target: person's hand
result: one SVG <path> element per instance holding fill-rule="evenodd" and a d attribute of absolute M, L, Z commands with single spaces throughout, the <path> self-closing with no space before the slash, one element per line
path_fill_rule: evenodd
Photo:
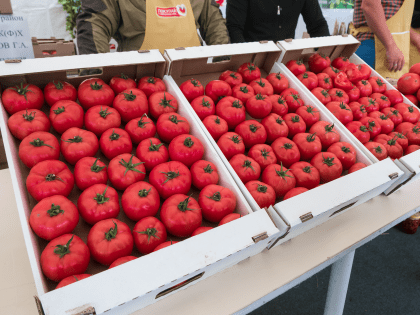
<path fill-rule="evenodd" d="M 386 50 L 386 55 L 388 63 L 388 69 L 391 71 L 398 72 L 396 71 L 401 71 L 405 63 L 404 56 L 400 49 L 398 48 L 396 44 L 395 44 Z"/>
<path fill-rule="evenodd" d="M 420 34 L 414 31 L 411 31 L 410 34 L 411 43 L 416 47 L 420 54 Z"/>

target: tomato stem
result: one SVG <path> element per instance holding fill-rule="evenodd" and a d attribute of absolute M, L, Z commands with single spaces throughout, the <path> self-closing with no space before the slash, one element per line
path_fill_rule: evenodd
<path fill-rule="evenodd" d="M 341 147 L 341 150 L 345 153 L 350 153 L 351 151 L 352 150 L 348 147 L 345 146 Z"/>
<path fill-rule="evenodd" d="M 54 253 L 61 256 L 60 257 L 60 258 L 64 257 L 66 254 L 70 253 L 70 252 L 69 248 L 72 241 L 74 237 L 74 235 L 72 235 L 72 236 L 69 240 L 65 245 L 56 245 L 56 248 L 54 249 Z"/>
<path fill-rule="evenodd" d="M 156 82 L 155 78 L 154 77 L 150 77 L 147 79 L 147 83 L 150 83 L 155 84 Z"/>
<path fill-rule="evenodd" d="M 232 72 L 228 75 L 234 79 L 237 79 L 237 77 L 234 72 Z"/>
<path fill-rule="evenodd" d="M 25 114 L 23 114 L 23 118 L 28 121 L 32 121 L 35 117 L 36 112 L 32 112 L 28 114 L 28 113 L 27 109 Z"/>
<path fill-rule="evenodd" d="M 248 92 L 247 86 L 243 86 L 238 89 L 245 94 L 249 93 Z"/>
<path fill-rule="evenodd" d="M 266 161 L 268 156 L 269 157 L 270 156 L 270 152 L 269 151 L 268 152 L 265 148 L 261 150 L 261 155 L 263 156 Z"/>
<path fill-rule="evenodd" d="M 149 243 L 151 237 L 156 237 L 154 238 L 161 239 L 155 234 L 158 232 L 156 228 L 148 228 L 144 231 L 135 231 L 140 234 L 144 234 L 148 236 L 147 242 Z"/>
<path fill-rule="evenodd" d="M 24 84 L 22 81 L 20 84 L 20 88 L 18 85 L 15 87 L 9 89 L 16 91 L 19 94 L 23 96 L 27 102 L 27 92 L 32 92 L 33 94 L 33 91 L 28 89 L 29 85 L 28 83 L 24 88 Z"/>
<path fill-rule="evenodd" d="M 256 100 L 265 100 L 266 97 L 259 93 L 260 94 L 258 94 L 255 96 Z"/>
<path fill-rule="evenodd" d="M 116 131 L 113 129 L 112 133 L 109 138 L 111 141 L 118 140 L 120 137 L 120 135 L 114 132 Z"/>
<path fill-rule="evenodd" d="M 255 173 L 255 170 L 252 165 L 252 162 L 249 160 L 245 160 L 243 165 L 242 166 L 242 167 L 249 168 L 251 168 Z"/>
<path fill-rule="evenodd" d="M 217 118 L 214 120 L 216 124 L 220 124 L 221 121 L 220 121 L 219 117 L 215 117 Z"/>
<path fill-rule="evenodd" d="M 170 180 L 174 179 L 179 176 L 180 176 L 179 171 L 177 172 L 170 171 L 168 172 L 161 172 L 161 173 L 166 175 L 166 179 L 163 184 L 164 184 Z"/>
<path fill-rule="evenodd" d="M 164 144 L 163 143 L 155 144 L 153 144 L 152 140 L 148 140 L 150 141 L 149 151 L 159 151 L 160 147 Z"/>
<path fill-rule="evenodd" d="M 141 197 L 147 197 L 150 191 L 151 191 L 151 187 L 149 190 L 143 189 L 138 192 L 138 195 Z"/>
<path fill-rule="evenodd" d="M 53 79 L 53 83 L 57 90 L 62 90 L 64 86 L 63 85 L 61 81 L 57 81 L 57 82 L 56 84 L 54 80 Z"/>
<path fill-rule="evenodd" d="M 295 123 L 300 122 L 300 118 L 297 114 L 295 117 L 294 115 L 291 119 L 291 121 Z"/>
<path fill-rule="evenodd" d="M 178 204 L 178 209 L 183 212 L 187 211 L 188 210 L 192 210 L 190 211 L 196 210 L 198 209 L 194 209 L 188 208 L 188 207 L 190 196 L 187 197 L 187 198 Z"/>
<path fill-rule="evenodd" d="M 29 143 L 32 145 L 36 147 L 47 146 L 53 149 L 54 148 L 50 145 L 47 144 L 46 145 L 44 141 L 39 139 L 38 137 L 37 139 L 35 139 L 31 142 Z"/>
<path fill-rule="evenodd" d="M 329 124 L 325 126 L 325 130 L 328 134 L 328 132 L 333 132 L 334 126 L 334 122 L 331 126 L 331 124 Z"/>
<path fill-rule="evenodd" d="M 52 111 L 56 114 L 57 114 L 57 115 L 62 113 L 65 112 L 65 108 L 63 105 L 62 107 L 58 107 L 58 108 Z"/>
<path fill-rule="evenodd" d="M 90 85 L 93 91 L 94 90 L 98 90 L 102 89 L 102 85 L 99 85 L 97 82 L 96 80 L 94 84 L 90 84 Z"/>
<path fill-rule="evenodd" d="M 99 113 L 99 114 L 102 118 L 106 118 L 108 116 L 106 115 L 112 114 L 112 112 L 108 112 L 109 108 L 108 106 L 104 111 L 101 105 L 101 107 Z"/>
<path fill-rule="evenodd" d="M 101 194 L 97 193 L 96 197 L 92 198 L 97 201 L 97 204 L 102 204 L 108 201 L 109 201 L 110 198 L 105 196 L 108 186 L 107 185 L 103 193 Z"/>
<path fill-rule="evenodd" d="M 283 79 L 282 78 L 282 77 L 281 73 L 276 73 L 275 77 L 279 80 Z"/>
<path fill-rule="evenodd" d="M 280 171 L 276 169 L 275 170 L 277 175 L 279 176 L 287 182 L 287 178 L 285 177 L 289 177 L 291 178 L 293 177 L 289 175 L 286 173 L 290 170 L 289 169 L 285 169 L 284 171 L 282 163 L 281 161 L 281 167 Z"/>
<path fill-rule="evenodd" d="M 174 107 L 169 103 L 173 100 L 167 100 L 166 95 L 166 94 L 164 91 L 164 96 L 162 100 L 161 98 L 161 102 L 159 104 L 165 108 L 168 107 L 175 109 L 175 107 Z"/>
<path fill-rule="evenodd" d="M 105 239 L 108 241 L 110 241 L 115 238 L 118 232 L 118 228 L 116 222 L 113 221 L 114 224 L 114 228 L 110 228 L 108 232 L 105 233 Z"/>
<path fill-rule="evenodd" d="M 265 83 L 261 80 L 263 79 L 261 77 L 259 81 L 256 81 L 256 83 L 262 87 L 265 87 Z"/>
<path fill-rule="evenodd" d="M 238 100 L 237 100 L 232 103 L 232 107 L 237 108 L 242 108 L 242 106 Z"/>
<path fill-rule="evenodd" d="M 288 149 L 292 149 L 293 147 L 294 146 L 290 143 L 286 143 L 280 148 L 283 148 L 287 150 Z"/>
<path fill-rule="evenodd" d="M 276 118 L 276 123 L 277 123 L 281 125 L 283 124 L 284 120 L 281 119 L 280 116 Z"/>
<path fill-rule="evenodd" d="M 197 80 L 191 79 L 190 81 L 193 85 L 195 87 L 200 87 L 201 85 Z"/>
<path fill-rule="evenodd" d="M 205 98 L 203 97 L 201 104 L 203 107 L 210 108 L 211 105 L 209 101 L 205 101 Z"/>
<path fill-rule="evenodd" d="M 94 162 L 90 169 L 91 169 L 92 172 L 98 173 L 103 170 L 106 166 L 105 165 L 101 167 L 102 166 L 97 165 L 97 161 L 100 159 L 98 157 Z"/>
<path fill-rule="evenodd" d="M 170 117 L 169 115 L 169 120 L 174 123 L 177 124 L 179 123 L 177 122 L 184 122 L 184 120 L 178 120 L 178 117 L 175 115 L 171 115 Z"/>
<path fill-rule="evenodd" d="M 82 142 L 83 138 L 78 135 L 77 135 L 72 138 L 67 139 L 69 140 L 63 140 L 62 138 L 62 141 L 72 143 L 78 143 Z"/>
<path fill-rule="evenodd" d="M 247 65 L 247 71 L 248 69 L 250 73 L 254 70 L 256 70 L 256 68 L 255 64 L 251 63 Z"/>
<path fill-rule="evenodd" d="M 123 159 L 120 160 L 119 163 L 120 164 L 126 168 L 126 169 L 123 176 L 125 176 L 128 171 L 133 171 L 138 173 L 145 174 L 145 173 L 135 168 L 136 167 L 139 165 L 144 163 L 145 162 L 141 162 L 134 164 L 133 165 L 132 160 L 134 156 L 135 155 L 131 155 L 131 156 L 128 162 L 127 162 Z"/>
<path fill-rule="evenodd" d="M 194 144 L 194 143 L 191 138 L 192 137 L 189 137 L 185 138 L 185 139 L 183 144 L 189 148 L 191 148 Z"/>
<path fill-rule="evenodd" d="M 128 78 L 128 76 L 123 73 L 121 73 L 120 78 L 124 79 L 125 80 L 129 79 Z"/>
<path fill-rule="evenodd" d="M 60 177 L 55 175 L 56 174 L 49 174 L 45 177 L 46 181 L 60 180 L 58 181 L 60 181 L 64 183 L 64 182 Z"/>
<path fill-rule="evenodd" d="M 230 139 L 236 144 L 238 144 L 243 140 L 239 138 L 239 135 L 235 135 L 230 138 L 228 139 Z"/>
<path fill-rule="evenodd" d="M 48 211 L 47 209 L 47 214 L 51 217 L 55 216 L 61 213 L 64 213 L 64 209 L 63 211 L 60 207 L 60 205 L 56 205 L 53 203 L 52 203 L 51 207 Z"/>
<path fill-rule="evenodd" d="M 219 191 L 217 192 L 216 192 L 211 196 L 205 196 L 208 198 L 218 202 L 221 200 L 221 195 Z"/>
<path fill-rule="evenodd" d="M 382 153 L 382 148 L 379 146 L 375 147 L 374 148 L 377 153 Z"/>
<path fill-rule="evenodd" d="M 205 173 L 210 173 L 210 175 L 213 171 L 213 169 L 212 169 L 210 164 L 209 164 L 203 169 Z"/>
<path fill-rule="evenodd" d="M 322 153 L 323 163 L 330 167 L 336 164 L 334 163 L 333 162 L 335 158 L 327 157 L 326 159 L 323 155 Z"/>
<path fill-rule="evenodd" d="M 258 185 L 257 190 L 259 192 L 266 193 L 267 191 L 267 186 L 263 185 L 257 184 Z"/>
<path fill-rule="evenodd" d="M 125 100 L 129 101 L 133 101 L 135 100 L 137 96 L 132 93 L 134 92 L 130 91 L 130 94 L 127 93 L 123 93 L 125 98 Z"/>
<path fill-rule="evenodd" d="M 249 127 L 250 131 L 254 133 L 260 128 L 260 127 L 253 124 L 252 123 Z"/>
<path fill-rule="evenodd" d="M 309 174 L 310 172 L 311 174 L 311 170 L 312 166 L 307 166 L 302 169 L 303 171 L 304 172 Z"/>
<path fill-rule="evenodd" d="M 144 116 L 148 117 L 147 116 L 146 114 L 143 114 L 137 124 L 139 126 L 137 127 L 144 128 L 145 128 L 145 125 L 149 123 L 151 122 L 144 122 L 143 120 Z"/>

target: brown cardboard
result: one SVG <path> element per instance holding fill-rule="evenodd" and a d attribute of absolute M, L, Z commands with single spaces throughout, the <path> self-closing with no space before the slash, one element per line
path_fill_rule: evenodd
<path fill-rule="evenodd" d="M 0 14 L 13 14 L 13 12 L 11 2 L 10 0 L 0 0 Z"/>
<path fill-rule="evenodd" d="M 60 56 L 70 56 L 75 54 L 75 48 L 74 44 L 72 40 L 66 41 L 63 39 L 56 39 L 54 36 L 49 39 L 37 39 L 36 37 L 32 37 L 32 42 L 34 53 L 35 58 L 55 57 Z"/>

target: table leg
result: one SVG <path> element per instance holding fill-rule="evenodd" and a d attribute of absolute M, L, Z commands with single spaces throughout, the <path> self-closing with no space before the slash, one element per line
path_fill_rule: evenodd
<path fill-rule="evenodd" d="M 329 283 L 326 304 L 324 312 L 324 315 L 342 315 L 343 313 L 346 297 L 350 276 L 354 257 L 355 251 L 352 251 L 342 258 L 334 263 L 332 266 Z"/>

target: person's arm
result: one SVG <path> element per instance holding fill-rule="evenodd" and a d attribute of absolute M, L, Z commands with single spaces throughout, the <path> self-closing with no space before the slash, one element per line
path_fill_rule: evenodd
<path fill-rule="evenodd" d="M 307 28 L 308 32 L 311 37 L 315 37 L 330 36 L 328 25 L 323 15 L 318 0 L 306 0 L 302 9 L 301 13 Z"/>
<path fill-rule="evenodd" d="M 247 15 L 248 0 L 228 0 L 226 10 L 227 30 L 228 28 L 230 38 L 232 43 L 241 43 L 245 42 L 244 33 L 245 24 Z"/>
<path fill-rule="evenodd" d="M 120 11 L 116 0 L 84 0 L 82 2 L 81 9 L 76 21 L 77 23 L 77 43 L 79 54 L 87 54 L 104 53 L 109 52 L 109 43 L 110 39 L 114 34 L 118 28 L 120 20 Z"/>
<path fill-rule="evenodd" d="M 221 11 L 219 9 L 219 5 L 213 0 L 205 0 L 202 11 L 199 18 L 198 22 L 200 25 L 200 33 L 207 45 L 228 44 L 229 40 L 228 32 L 226 26 L 226 22 L 222 15 Z"/>
<path fill-rule="evenodd" d="M 420 34 L 416 32 L 412 27 L 410 30 L 410 39 L 412 44 L 416 47 L 420 54 Z"/>
<path fill-rule="evenodd" d="M 381 0 L 362 0 L 362 4 L 361 6 L 368 25 L 375 35 L 377 36 L 384 46 L 386 50 L 386 54 L 388 63 L 388 67 L 390 71 L 400 71 L 404 65 L 404 56 L 400 49 L 397 46 L 386 24 L 386 20 L 384 10 L 381 4 Z"/>

